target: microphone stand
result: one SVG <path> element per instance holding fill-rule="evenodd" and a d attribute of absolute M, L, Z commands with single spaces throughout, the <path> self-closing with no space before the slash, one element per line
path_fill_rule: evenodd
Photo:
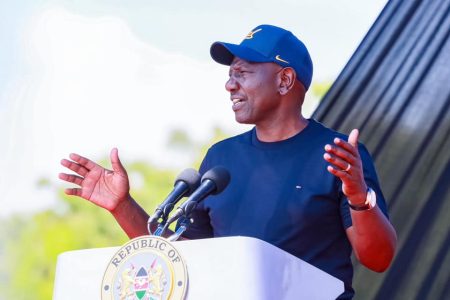
<path fill-rule="evenodd" d="M 150 235 L 158 236 L 162 236 L 162 235 L 170 224 L 166 224 L 168 217 L 170 213 L 174 207 L 174 204 L 171 203 L 167 205 L 161 210 L 161 222 L 157 223 L 158 219 L 154 219 L 152 215 L 148 220 L 147 225 L 147 227 L 148 231 Z M 154 223 L 155 222 L 158 224 L 157 228 L 153 234 L 151 231 L 151 227 Z"/>
<path fill-rule="evenodd" d="M 170 242 L 175 241 L 177 241 L 180 237 L 186 230 L 191 221 L 190 219 L 186 217 L 183 217 L 179 219 L 179 226 L 177 229 L 168 239 Z"/>
<path fill-rule="evenodd" d="M 157 219 L 156 222 L 156 224 L 158 224 L 157 229 L 152 234 L 151 227 L 154 223 L 154 221 L 153 223 L 149 217 L 149 219 L 147 223 L 147 228 L 150 235 L 158 236 L 162 236 L 162 235 L 165 230 L 166 219 L 163 219 L 161 222 L 161 223 L 157 223 Z"/>
<path fill-rule="evenodd" d="M 192 221 L 188 218 L 184 216 L 182 216 L 179 220 L 179 225 L 175 232 L 170 236 L 166 239 L 172 242 L 178 240 L 183 233 L 185 232 Z M 148 221 L 147 225 L 149 234 L 155 236 L 162 236 L 163 234 L 167 229 L 170 224 L 167 223 L 167 218 L 165 218 L 159 223 L 158 224 L 157 229 L 152 234 L 151 230 L 151 226 L 153 222 Z"/>

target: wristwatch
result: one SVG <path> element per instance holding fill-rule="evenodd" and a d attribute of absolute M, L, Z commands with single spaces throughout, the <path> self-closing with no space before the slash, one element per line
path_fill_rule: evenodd
<path fill-rule="evenodd" d="M 351 204 L 351 203 L 348 199 L 348 203 L 351 209 L 358 211 L 370 210 L 371 209 L 376 206 L 376 194 L 373 189 L 372 190 L 369 186 L 367 190 L 366 200 L 364 204 L 356 205 Z"/>

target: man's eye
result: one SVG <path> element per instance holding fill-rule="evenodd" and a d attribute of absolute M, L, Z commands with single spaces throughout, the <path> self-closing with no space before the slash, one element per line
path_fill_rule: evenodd
<path fill-rule="evenodd" d="M 229 77 L 239 78 L 244 76 L 252 72 L 249 71 L 247 70 L 238 70 L 231 72 L 229 75 Z"/>
<path fill-rule="evenodd" d="M 251 73 L 250 71 L 246 70 L 241 70 L 240 72 L 239 70 L 239 75 L 240 77 L 245 76 L 246 76 Z"/>

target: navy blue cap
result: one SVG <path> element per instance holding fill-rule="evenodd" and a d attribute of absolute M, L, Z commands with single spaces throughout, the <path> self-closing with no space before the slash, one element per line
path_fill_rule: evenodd
<path fill-rule="evenodd" d="M 312 81 L 313 68 L 312 61 L 306 46 L 301 41 L 289 31 L 272 25 L 260 25 L 250 32 L 239 45 L 221 42 L 217 42 L 213 43 L 210 49 L 210 54 L 215 61 L 221 64 L 230 65 L 235 56 L 250 62 L 272 62 L 278 64 L 283 67 L 290 67 L 295 70 L 298 80 L 302 83 L 307 91 Z"/>

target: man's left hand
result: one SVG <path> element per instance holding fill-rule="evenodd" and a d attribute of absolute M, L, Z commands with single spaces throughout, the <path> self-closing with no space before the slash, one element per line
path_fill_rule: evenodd
<path fill-rule="evenodd" d="M 340 178 L 342 182 L 342 188 L 343 192 L 353 205 L 363 204 L 366 200 L 367 188 L 364 178 L 362 162 L 358 150 L 358 140 L 359 132 L 357 129 L 353 129 L 350 134 L 347 142 L 339 138 L 334 138 L 334 145 L 326 144 L 325 149 L 324 159 L 331 164 L 326 168 L 330 173 Z"/>

